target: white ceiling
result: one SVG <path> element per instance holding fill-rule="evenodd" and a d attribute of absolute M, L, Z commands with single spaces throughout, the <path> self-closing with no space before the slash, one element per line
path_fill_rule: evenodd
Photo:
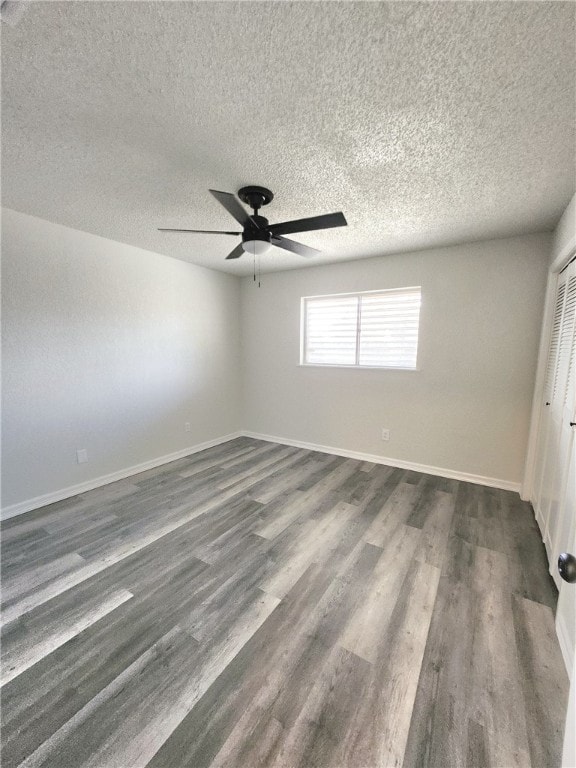
<path fill-rule="evenodd" d="M 233 237 L 158 233 L 157 226 L 235 230 L 235 223 L 208 192 L 208 187 L 234 192 L 247 183 L 270 187 L 277 197 L 263 212 L 272 222 L 342 210 L 348 219 L 348 228 L 290 236 L 324 251 L 313 263 L 324 263 L 553 228 L 575 189 L 575 4 L 571 2 L 274 2 L 33 2 L 17 26 L 2 25 L 3 204 L 63 224 L 233 274 L 250 274 L 252 259 L 223 260 L 238 241 Z M 306 266 L 311 262 L 275 249 L 262 259 L 262 271 Z"/>

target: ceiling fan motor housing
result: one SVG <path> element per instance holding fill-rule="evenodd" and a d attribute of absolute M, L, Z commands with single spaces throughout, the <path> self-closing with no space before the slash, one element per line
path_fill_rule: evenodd
<path fill-rule="evenodd" d="M 242 234 L 242 240 L 243 242 L 256 240 L 271 243 L 271 232 L 267 229 L 269 221 L 265 217 L 258 215 L 254 215 L 251 217 L 257 226 L 253 227 L 246 226 Z"/>

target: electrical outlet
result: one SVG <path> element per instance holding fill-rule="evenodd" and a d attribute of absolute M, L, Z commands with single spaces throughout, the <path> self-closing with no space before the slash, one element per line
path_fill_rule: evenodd
<path fill-rule="evenodd" d="M 88 457 L 87 450 L 85 449 L 78 449 L 77 452 L 77 463 L 80 464 L 88 462 Z"/>
<path fill-rule="evenodd" d="M 186 433 L 191 431 L 191 426 L 190 422 L 185 422 L 184 428 Z"/>
<path fill-rule="evenodd" d="M 383 441 L 389 441 L 390 439 L 390 430 L 388 429 L 384 429 L 383 427 L 382 431 L 381 438 Z"/>

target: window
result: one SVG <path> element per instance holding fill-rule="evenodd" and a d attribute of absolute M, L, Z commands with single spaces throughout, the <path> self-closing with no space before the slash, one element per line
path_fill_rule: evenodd
<path fill-rule="evenodd" d="M 401 369 L 416 369 L 421 290 L 419 286 L 392 290 L 310 297 L 302 298 L 301 347 L 301 365 L 313 365 L 396 368 Z"/>

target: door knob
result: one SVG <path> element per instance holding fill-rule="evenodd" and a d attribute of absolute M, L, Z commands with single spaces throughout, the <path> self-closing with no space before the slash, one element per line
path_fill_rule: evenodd
<path fill-rule="evenodd" d="M 568 583 L 576 583 L 576 559 L 572 554 L 566 553 L 561 553 L 558 559 L 558 570 L 561 577 Z"/>

